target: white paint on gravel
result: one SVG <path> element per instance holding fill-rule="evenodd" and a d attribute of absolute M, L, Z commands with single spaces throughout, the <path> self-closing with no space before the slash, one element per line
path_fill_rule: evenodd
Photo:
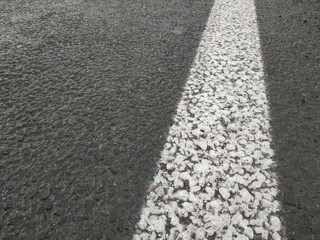
<path fill-rule="evenodd" d="M 141 218 L 136 228 L 135 240 L 142 239 L 221 239 L 226 240 L 235 239 L 239 240 L 254 239 L 281 239 L 282 229 L 281 221 L 278 217 L 279 203 L 276 199 L 277 191 L 277 181 L 274 171 L 273 152 L 270 146 L 271 141 L 268 108 L 266 96 L 254 0 L 216 0 L 212 10 L 180 102 L 159 163 L 159 171 L 150 187 L 146 203 L 141 214 Z"/>

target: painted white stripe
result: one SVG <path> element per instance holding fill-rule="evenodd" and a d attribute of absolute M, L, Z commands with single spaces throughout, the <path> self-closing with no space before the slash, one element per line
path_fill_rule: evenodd
<path fill-rule="evenodd" d="M 239 239 L 253 239 L 258 236 L 264 239 L 281 239 L 282 226 L 277 214 L 279 210 L 279 203 L 275 198 L 277 194 L 277 181 L 274 171 L 273 152 L 270 146 L 271 141 L 267 100 L 266 96 L 254 0 L 216 0 L 212 10 L 187 82 L 172 126 L 159 163 L 159 171 L 151 185 L 146 204 L 142 211 L 141 219 L 137 226 L 134 239 Z"/>

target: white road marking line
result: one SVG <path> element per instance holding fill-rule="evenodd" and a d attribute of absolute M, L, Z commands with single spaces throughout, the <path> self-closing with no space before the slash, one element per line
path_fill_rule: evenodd
<path fill-rule="evenodd" d="M 187 82 L 172 126 L 159 163 L 159 171 L 150 187 L 150 192 L 145 206 L 142 210 L 141 219 L 137 225 L 135 239 L 214 239 L 252 239 L 259 235 L 264 239 L 281 239 L 282 225 L 278 217 L 279 203 L 275 198 L 277 194 L 277 181 L 274 171 L 273 152 L 270 146 L 271 141 L 268 108 L 263 75 L 263 71 L 255 9 L 254 0 L 216 0 L 212 10 Z"/>

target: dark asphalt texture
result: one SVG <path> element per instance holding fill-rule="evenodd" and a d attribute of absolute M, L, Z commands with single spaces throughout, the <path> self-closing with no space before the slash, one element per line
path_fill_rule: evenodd
<path fill-rule="evenodd" d="M 280 188 L 283 211 L 282 215 L 286 223 L 287 236 L 289 240 L 320 240 L 320 234 L 320 0 L 256 0 L 256 4 L 261 38 L 261 44 L 264 60 L 268 95 L 272 119 L 271 123 L 273 132 L 273 147 L 276 151 L 276 159 L 280 181 Z"/>
<path fill-rule="evenodd" d="M 209 0 L 141 0 L 137 1 L 117 0 L 15 0 L 7 1 L 1 0 L 0 5 L 0 181 L 1 200 L 0 219 L 0 239 L 130 239 L 133 227 L 139 217 L 139 210 L 146 194 L 146 187 L 152 177 L 178 102 L 213 2 Z"/>
<path fill-rule="evenodd" d="M 115 0 L 51 0 L 14 0 L 8 1 L 0 0 L 0 187 L 1 194 L 0 211 L 0 239 L 130 239 L 134 225 L 139 217 L 139 210 L 146 194 L 146 188 L 153 175 L 184 84 L 210 10 L 214 1 L 206 0 L 133 1 Z M 280 183 L 280 195 L 283 206 L 282 216 L 286 224 L 288 240 L 320 240 L 320 2 L 316 0 L 256 0 L 257 9 L 272 121 L 273 138 Z"/>

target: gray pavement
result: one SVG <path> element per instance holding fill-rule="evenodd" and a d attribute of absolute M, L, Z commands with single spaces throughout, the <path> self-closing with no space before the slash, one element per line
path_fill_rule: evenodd
<path fill-rule="evenodd" d="M 134 232 L 134 226 L 139 220 L 140 210 L 147 195 L 146 189 L 154 174 L 174 115 L 213 2 L 208 0 L 131 1 L 117 0 L 49 0 L 0 0 L 0 192 L 0 239 L 130 239 Z M 266 76 L 267 92 L 271 116 L 271 125 L 279 180 L 280 200 L 282 204 L 281 218 L 285 226 L 288 239 L 320 239 L 320 128 L 320 4 L 318 0 L 302 1 L 256 0 L 262 52 Z"/>
<path fill-rule="evenodd" d="M 0 103 L 1 179 L 0 186 L 1 194 L 0 239 L 129 239 L 134 225 L 138 218 L 148 181 L 152 176 L 179 98 L 212 4 L 210 0 L 204 1 L 179 0 L 171 1 L 124 1 L 119 0 L 103 1 L 62 0 L 48 1 L 43 0 L 21 1 L 0 1 L 0 74 L 1 78 Z"/>
<path fill-rule="evenodd" d="M 264 58 L 266 76 L 267 91 L 270 107 L 273 138 L 273 147 L 276 151 L 275 160 L 278 165 L 278 172 L 280 183 L 280 194 L 283 206 L 283 217 L 286 221 L 287 235 L 288 239 L 320 239 L 320 2 L 312 0 L 308 1 L 284 1 L 268 0 L 264 1 L 256 0 L 258 18 L 262 51 Z"/>

